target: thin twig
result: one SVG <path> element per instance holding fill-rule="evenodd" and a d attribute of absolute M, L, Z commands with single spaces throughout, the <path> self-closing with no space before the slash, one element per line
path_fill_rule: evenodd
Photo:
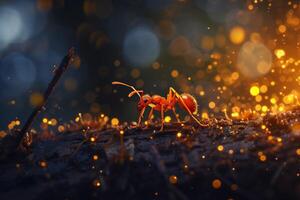
<path fill-rule="evenodd" d="M 59 66 L 55 71 L 55 74 L 53 78 L 49 84 L 48 87 L 44 93 L 43 98 L 43 100 L 41 104 L 37 105 L 27 120 L 25 124 L 21 130 L 20 135 L 20 140 L 18 143 L 20 144 L 24 138 L 27 132 L 28 132 L 32 125 L 35 119 L 42 110 L 42 109 L 45 105 L 47 102 L 49 97 L 53 91 L 58 82 L 62 75 L 66 70 L 73 60 L 75 53 L 75 52 L 74 48 L 71 48 L 66 56 L 64 57 Z"/>
<path fill-rule="evenodd" d="M 16 151 L 18 147 L 22 147 L 22 143 L 30 129 L 34 121 L 38 115 L 42 110 L 54 89 L 61 77 L 68 67 L 72 62 L 75 55 L 75 49 L 71 48 L 66 56 L 64 57 L 59 66 L 55 71 L 55 74 L 53 78 L 49 84 L 48 87 L 44 93 L 42 103 L 36 106 L 31 114 L 25 123 L 22 129 L 14 134 L 10 134 L 1 140 L 0 145 L 0 158 L 4 159 L 9 155 Z"/>

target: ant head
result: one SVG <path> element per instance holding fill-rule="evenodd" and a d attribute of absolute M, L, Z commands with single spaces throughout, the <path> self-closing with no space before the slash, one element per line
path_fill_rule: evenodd
<path fill-rule="evenodd" d="M 184 106 L 181 104 L 185 103 L 185 104 L 191 112 L 192 113 L 195 115 L 198 114 L 198 104 L 195 98 L 191 95 L 187 93 L 183 93 L 179 96 L 181 96 L 183 102 L 180 102 L 179 100 L 179 105 Z"/>
<path fill-rule="evenodd" d="M 141 99 L 145 104 L 149 104 L 151 101 L 151 96 L 147 94 L 146 94 L 142 96 Z"/>
<path fill-rule="evenodd" d="M 143 108 L 147 107 L 151 102 L 151 96 L 147 94 L 143 95 L 142 95 L 138 104 L 138 109 L 141 110 Z"/>

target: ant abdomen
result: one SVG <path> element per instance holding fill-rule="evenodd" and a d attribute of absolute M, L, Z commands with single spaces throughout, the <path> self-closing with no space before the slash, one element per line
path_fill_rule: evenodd
<path fill-rule="evenodd" d="M 183 108 L 185 108 L 185 105 L 184 107 L 183 103 L 184 101 L 184 103 L 188 108 L 191 113 L 196 114 L 198 113 L 198 104 L 195 98 L 191 95 L 187 93 L 183 93 L 182 95 L 181 93 L 182 100 L 183 102 L 179 101 L 179 105 Z"/>

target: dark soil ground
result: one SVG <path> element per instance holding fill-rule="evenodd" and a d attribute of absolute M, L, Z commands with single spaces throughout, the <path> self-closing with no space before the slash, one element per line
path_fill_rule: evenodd
<path fill-rule="evenodd" d="M 123 199 L 159 199 L 163 200 L 190 199 L 300 199 L 300 155 L 297 155 L 297 151 L 300 147 L 300 138 L 298 120 L 300 116 L 300 110 L 295 110 L 274 116 L 267 116 L 262 119 L 251 120 L 247 121 L 216 119 L 210 121 L 211 126 L 203 128 L 191 123 L 185 123 L 184 126 L 174 123 L 167 125 L 164 132 L 158 132 L 159 127 L 154 126 L 146 128 L 129 128 L 123 125 L 124 135 L 120 136 L 120 129 L 106 127 L 100 131 L 77 131 L 57 133 L 55 137 L 47 139 L 35 139 L 31 149 L 25 154 L 14 154 L 0 164 L 0 200 L 23 199 Z M 177 137 L 178 132 L 182 133 L 181 138 Z M 91 141 L 92 137 L 96 141 Z"/>

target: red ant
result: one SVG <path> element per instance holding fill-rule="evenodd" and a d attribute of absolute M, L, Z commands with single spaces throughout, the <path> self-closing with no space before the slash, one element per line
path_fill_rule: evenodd
<path fill-rule="evenodd" d="M 139 118 L 138 119 L 138 125 L 140 125 L 146 108 L 149 106 L 151 109 L 148 116 L 148 120 L 150 121 L 154 110 L 160 111 L 161 115 L 161 132 L 164 127 L 164 113 L 169 110 L 172 110 L 178 122 L 181 122 L 176 112 L 175 107 L 176 103 L 178 103 L 180 107 L 187 111 L 190 116 L 201 126 L 208 126 L 201 123 L 195 116 L 198 112 L 198 104 L 195 98 L 191 95 L 187 93 L 180 94 L 176 92 L 175 88 L 170 87 L 168 93 L 167 98 L 157 95 L 152 96 L 145 94 L 143 90 L 137 90 L 132 86 L 121 82 L 115 81 L 111 83 L 114 85 L 122 85 L 131 88 L 133 91 L 128 94 L 128 97 L 131 97 L 136 94 L 138 95 L 140 99 L 138 103 Z"/>

